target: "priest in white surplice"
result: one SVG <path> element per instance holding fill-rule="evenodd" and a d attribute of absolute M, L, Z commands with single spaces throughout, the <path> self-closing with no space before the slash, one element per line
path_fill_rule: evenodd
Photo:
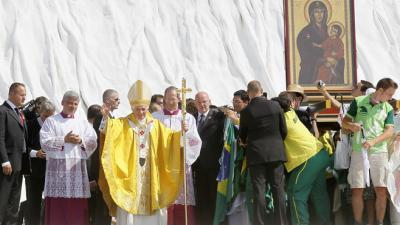
<path fill-rule="evenodd" d="M 173 131 L 151 116 L 148 110 L 151 94 L 149 90 L 143 82 L 139 80 L 129 90 L 128 97 L 133 112 L 125 117 L 117 119 L 107 118 L 109 108 L 103 105 L 103 117 L 106 122 L 105 127 L 100 130 L 105 135 L 101 155 L 101 162 L 105 177 L 99 176 L 99 185 L 111 214 L 116 216 L 117 224 L 122 225 L 167 225 L 167 213 L 165 208 L 175 201 L 182 185 L 183 177 L 183 156 L 180 143 L 181 131 Z M 187 124 L 183 123 L 183 127 L 187 131 Z"/>
<path fill-rule="evenodd" d="M 195 118 L 190 114 L 186 114 L 186 122 L 188 125 L 188 130 L 186 133 L 186 168 L 187 190 L 188 219 L 188 224 L 190 225 L 194 224 L 194 212 L 195 200 L 193 182 L 191 166 L 198 157 L 200 153 L 202 143 L 197 130 Z M 158 119 L 165 125 L 173 130 L 181 130 L 182 113 L 178 106 L 179 101 L 176 87 L 171 86 L 165 90 L 164 97 L 164 106 L 163 111 L 155 112 L 152 114 L 154 118 Z M 168 225 L 185 225 L 184 204 L 184 195 L 183 184 L 180 193 L 174 204 L 168 208 Z"/>
<path fill-rule="evenodd" d="M 75 117 L 75 113 L 79 103 L 79 95 L 73 91 L 69 91 L 64 94 L 62 102 L 63 109 L 61 113 L 57 114 L 46 119 L 40 131 L 40 141 L 42 148 L 46 153 L 47 162 L 46 169 L 44 194 L 45 198 L 45 225 L 86 225 L 89 223 L 88 212 L 88 204 L 87 200 L 90 196 L 90 190 L 86 165 L 86 160 L 93 152 L 96 148 L 97 144 L 97 136 L 94 130 L 87 120 Z"/>

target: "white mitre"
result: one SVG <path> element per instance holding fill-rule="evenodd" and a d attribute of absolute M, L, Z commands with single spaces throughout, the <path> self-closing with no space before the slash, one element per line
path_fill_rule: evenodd
<path fill-rule="evenodd" d="M 136 107 L 137 106 L 149 106 L 151 97 L 151 93 L 149 88 L 148 87 L 143 81 L 139 80 L 137 80 L 132 86 L 129 91 L 128 94 L 129 103 L 130 103 L 132 109 Z"/>

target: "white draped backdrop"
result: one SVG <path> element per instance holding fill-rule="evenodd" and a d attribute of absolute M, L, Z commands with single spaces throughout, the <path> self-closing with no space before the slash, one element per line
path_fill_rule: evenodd
<path fill-rule="evenodd" d="M 101 103 L 102 92 L 108 88 L 114 88 L 121 93 L 122 104 L 118 114 L 123 115 L 129 111 L 126 95 L 131 84 L 137 79 L 141 79 L 148 83 L 153 93 L 162 93 L 166 87 L 172 85 L 179 86 L 182 76 L 186 77 L 189 85 L 196 91 L 203 90 L 209 92 L 212 102 L 217 105 L 230 104 L 233 91 L 244 88 L 247 82 L 253 79 L 259 79 L 270 96 L 274 96 L 285 88 L 284 38 L 283 1 L 278 0 L 69 0 L 0 0 L 0 100 L 6 99 L 9 85 L 17 80 L 27 85 L 27 100 L 43 95 L 48 97 L 60 107 L 60 101 L 64 92 L 71 89 L 79 92 L 82 97 L 81 114 L 90 104 Z M 400 0 L 355 0 L 355 10 L 358 69 L 358 79 L 365 79 L 375 83 L 384 76 L 391 77 L 400 83 Z"/>

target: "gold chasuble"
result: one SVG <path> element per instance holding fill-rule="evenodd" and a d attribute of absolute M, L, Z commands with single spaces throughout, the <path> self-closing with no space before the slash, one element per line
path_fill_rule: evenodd
<path fill-rule="evenodd" d="M 174 132 L 157 120 L 153 119 L 151 115 L 147 112 L 145 124 L 140 124 L 132 113 L 125 118 L 113 119 L 109 119 L 107 123 L 105 137 L 103 147 L 101 154 L 101 163 L 103 168 L 104 176 L 99 178 L 99 185 L 112 216 L 116 215 L 116 207 L 119 207 L 128 212 L 135 215 L 150 215 L 157 210 L 164 208 L 173 203 L 176 199 L 183 181 L 183 156 L 180 150 L 180 144 L 181 132 Z"/>

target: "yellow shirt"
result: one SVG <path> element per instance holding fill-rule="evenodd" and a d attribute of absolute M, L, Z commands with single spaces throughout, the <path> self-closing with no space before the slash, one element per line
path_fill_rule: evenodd
<path fill-rule="evenodd" d="M 110 215 L 115 215 L 117 206 L 132 214 L 143 214 L 148 215 L 159 209 L 164 208 L 175 201 L 181 187 L 183 180 L 183 156 L 180 150 L 180 140 L 181 132 L 174 132 L 157 120 L 153 119 L 149 113 L 146 117 L 146 123 L 152 126 L 148 135 L 148 151 L 145 164 L 149 164 L 149 172 L 145 173 L 139 173 L 139 146 L 138 142 L 140 133 L 136 133 L 130 123 L 138 124 L 132 113 L 131 114 L 125 118 L 113 119 L 108 120 L 103 148 L 101 154 L 101 163 L 103 170 L 99 178 L 99 185 L 103 195 L 104 199 L 110 210 Z M 148 192 L 138 195 L 139 186 L 144 178 L 142 174 L 149 174 Z M 143 194 L 149 196 L 144 204 L 147 206 L 145 212 L 137 207 L 137 199 L 142 197 Z"/>
<path fill-rule="evenodd" d="M 284 164 L 288 172 L 289 172 L 297 167 L 306 161 L 313 156 L 323 148 L 323 144 L 314 137 L 309 131 L 302 123 L 297 116 L 294 110 L 291 110 L 285 113 L 285 119 L 287 127 L 288 132 L 286 137 L 284 141 L 285 148 L 285 152 L 287 157 L 287 162 Z"/>
<path fill-rule="evenodd" d="M 330 155 L 334 154 L 333 153 L 333 146 L 331 137 L 329 131 L 326 131 L 322 136 L 321 134 L 318 140 L 322 143 L 324 148 L 328 153 Z"/>

